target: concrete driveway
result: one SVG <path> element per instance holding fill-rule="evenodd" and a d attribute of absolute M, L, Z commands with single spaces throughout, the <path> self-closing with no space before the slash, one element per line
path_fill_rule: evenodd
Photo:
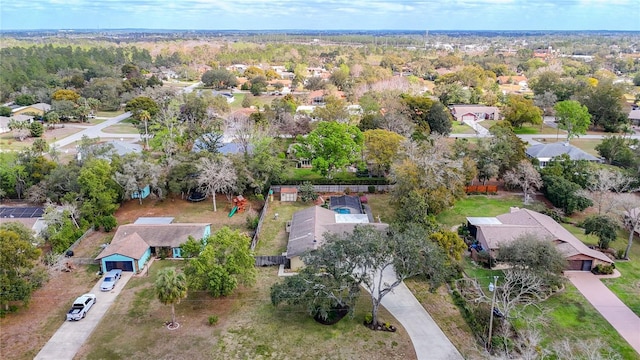
<path fill-rule="evenodd" d="M 463 357 L 403 282 L 383 298 L 381 303 L 402 325 L 406 330 L 411 339 L 416 353 L 417 359 L 432 360 L 462 360 Z M 387 268 L 384 273 L 383 282 L 392 283 L 395 279 L 395 274 L 393 268 Z"/>
<path fill-rule="evenodd" d="M 581 271 L 567 271 L 565 274 L 578 290 L 633 348 L 640 354 L 640 318 L 634 313 L 612 292 L 601 282 L 599 278 L 589 272 Z"/>
<path fill-rule="evenodd" d="M 130 111 L 122 114 L 115 117 L 109 119 L 99 124 L 94 125 L 87 128 L 77 133 L 71 135 L 55 142 L 51 145 L 55 147 L 60 148 L 81 140 L 83 136 L 87 136 L 89 138 L 98 138 L 103 135 L 102 130 L 108 127 L 116 124 L 123 120 L 127 119 L 132 115 Z M 115 137 L 122 137 L 122 135 L 118 134 L 111 134 Z"/>
<path fill-rule="evenodd" d="M 133 272 L 123 272 L 122 277 L 117 283 L 114 289 L 108 292 L 100 292 L 101 278 L 90 292 L 96 295 L 96 302 L 87 314 L 85 318 L 79 321 L 66 321 L 60 318 L 62 325 L 40 351 L 35 358 L 37 360 L 72 360 L 80 348 L 91 334 L 101 320 L 120 292 L 132 276 Z M 83 294 L 76 294 L 71 296 L 74 298 Z"/>

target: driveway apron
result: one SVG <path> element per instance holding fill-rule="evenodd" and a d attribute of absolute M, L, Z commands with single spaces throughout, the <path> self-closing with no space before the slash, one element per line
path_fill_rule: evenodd
<path fill-rule="evenodd" d="M 574 285 L 595 308 L 640 355 L 640 318 L 634 313 L 592 273 L 581 271 L 568 271 L 565 274 Z"/>
<path fill-rule="evenodd" d="M 97 282 L 90 292 L 96 295 L 96 302 L 89 311 L 84 319 L 77 321 L 64 321 L 61 326 L 35 357 L 36 360 L 72 360 L 80 348 L 91 334 L 115 300 L 117 296 L 132 276 L 132 272 L 123 272 L 122 277 L 116 284 L 113 290 L 106 292 L 101 292 L 100 289 L 101 280 Z M 79 296 L 83 294 L 76 294 L 73 296 Z"/>

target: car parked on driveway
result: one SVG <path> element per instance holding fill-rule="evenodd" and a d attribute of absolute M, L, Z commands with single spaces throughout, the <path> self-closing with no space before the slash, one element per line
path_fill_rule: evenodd
<path fill-rule="evenodd" d="M 77 321 L 83 319 L 92 306 L 96 303 L 96 296 L 93 294 L 84 294 L 76 299 L 73 304 L 71 308 L 66 315 L 66 319 L 70 321 Z"/>
<path fill-rule="evenodd" d="M 107 272 L 100 287 L 101 291 L 108 291 L 112 290 L 115 286 L 116 282 L 120 279 L 122 274 L 122 270 L 118 269 L 114 269 Z"/>

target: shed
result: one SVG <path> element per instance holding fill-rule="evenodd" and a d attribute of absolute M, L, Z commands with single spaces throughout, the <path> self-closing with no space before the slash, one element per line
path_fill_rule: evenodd
<path fill-rule="evenodd" d="M 295 202 L 297 201 L 298 189 L 295 187 L 282 187 L 280 193 L 280 201 L 283 202 Z"/>

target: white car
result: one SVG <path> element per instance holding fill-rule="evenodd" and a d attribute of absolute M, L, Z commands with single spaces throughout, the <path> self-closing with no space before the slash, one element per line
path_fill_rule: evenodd
<path fill-rule="evenodd" d="M 92 306 L 96 303 L 96 296 L 93 294 L 84 294 L 76 299 L 73 304 L 71 308 L 66 315 L 66 319 L 70 321 L 77 321 L 83 319 Z"/>
<path fill-rule="evenodd" d="M 115 286 L 116 282 L 120 279 L 122 274 L 122 270 L 118 269 L 115 269 L 108 271 L 100 287 L 101 291 L 108 291 L 112 290 Z"/>

